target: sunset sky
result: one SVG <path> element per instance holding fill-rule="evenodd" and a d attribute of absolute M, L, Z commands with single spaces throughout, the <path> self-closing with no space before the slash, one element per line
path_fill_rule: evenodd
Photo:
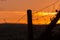
<path fill-rule="evenodd" d="M 33 19 L 36 19 L 32 21 L 34 21 L 33 24 L 36 23 L 34 24 L 46 24 L 50 23 L 50 18 L 53 18 L 54 17 L 56 13 L 54 12 L 50 12 L 52 11 L 56 11 L 54 10 L 59 9 L 60 6 L 59 5 L 60 1 L 59 3 L 59 0 L 4 0 L 2 1 L 0 0 L 0 23 L 7 23 L 5 22 L 10 23 L 22 23 L 26 24 L 27 22 L 27 18 L 26 11 L 27 9 L 31 9 L 33 12 L 34 13 L 36 14 L 33 14 Z M 41 12 L 41 9 L 46 7 L 50 5 L 51 5 L 53 6 L 47 7 L 49 8 L 43 9 Z M 41 19 L 37 20 L 37 17 Z M 53 3 L 54 5 L 52 5 Z M 57 4 L 55 4 L 55 3 L 56 3 Z M 35 13 L 36 12 L 38 13 Z M 25 15 L 25 16 L 24 17 L 24 15 Z M 21 20 L 21 18 L 22 18 L 22 19 Z M 47 20 L 47 18 L 48 18 L 48 19 Z M 60 21 L 59 20 L 59 22 L 60 22 Z M 39 22 L 40 23 L 38 23 L 38 22 Z"/>
<path fill-rule="evenodd" d="M 55 6 L 56 8 L 55 9 L 59 8 L 57 6 L 59 6 L 59 1 L 60 0 L 3 0 L 5 1 L 0 1 L 0 7 L 1 9 L 0 10 L 4 10 L 7 11 L 5 10 L 9 11 L 7 10 L 12 11 L 26 11 L 28 9 L 32 9 L 34 11 L 39 11 L 41 9 L 54 3 L 57 1 L 58 1 L 55 5 L 57 5 Z M 51 8 L 48 10 L 53 10 L 53 6 L 48 8 Z"/>

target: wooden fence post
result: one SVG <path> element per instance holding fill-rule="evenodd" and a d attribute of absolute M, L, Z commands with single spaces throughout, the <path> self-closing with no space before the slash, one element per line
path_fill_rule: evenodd
<path fill-rule="evenodd" d="M 28 27 L 28 40 L 33 40 L 33 31 L 32 27 L 33 29 L 32 24 L 32 10 L 28 9 L 30 10 L 27 10 L 27 15 Z"/>

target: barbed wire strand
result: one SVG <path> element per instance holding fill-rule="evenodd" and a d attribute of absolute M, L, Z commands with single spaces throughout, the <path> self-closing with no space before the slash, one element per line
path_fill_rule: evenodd
<path fill-rule="evenodd" d="M 35 14 L 38 12 L 50 7 L 54 5 L 55 7 L 55 4 L 59 2 L 60 0 L 55 1 L 57 2 L 52 3 L 52 4 L 45 7 L 41 9 L 38 9 L 40 10 L 32 13 Z M 18 23 L 21 19 L 24 19 L 22 18 L 26 16 L 26 14 L 24 15 L 17 20 Z M 6 19 L 3 20 L 7 23 Z M 37 21 L 39 18 L 37 15 L 37 17 Z M 39 22 L 40 21 L 38 21 L 38 22 Z"/>

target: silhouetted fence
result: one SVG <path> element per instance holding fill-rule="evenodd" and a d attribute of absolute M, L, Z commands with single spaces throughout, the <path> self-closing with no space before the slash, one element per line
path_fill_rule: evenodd
<path fill-rule="evenodd" d="M 32 21 L 32 10 L 27 10 L 27 14 L 28 22 L 28 40 L 33 40 L 33 32 Z"/>
<path fill-rule="evenodd" d="M 37 39 L 35 40 L 51 40 L 53 38 L 51 34 L 52 29 L 56 26 L 56 24 L 60 17 L 60 11 L 58 11 L 56 10 L 57 13 L 56 16 L 51 22 L 46 29 L 45 32 L 43 32 L 41 36 Z M 33 33 L 32 20 L 32 10 L 27 10 L 27 14 L 28 22 L 28 40 L 33 40 Z"/>

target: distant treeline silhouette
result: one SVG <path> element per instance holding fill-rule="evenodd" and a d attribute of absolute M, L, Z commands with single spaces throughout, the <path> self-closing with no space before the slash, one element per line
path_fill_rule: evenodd
<path fill-rule="evenodd" d="M 32 24 L 32 10 L 29 9 L 27 10 L 27 18 L 28 19 L 27 22 L 29 23 L 27 25 L 22 25 L 22 24 L 9 24 L 10 23 L 2 24 L 2 25 L 0 25 L 0 39 L 2 35 L 4 36 L 4 39 L 6 37 L 6 39 L 10 40 L 24 40 L 23 37 L 27 39 L 27 40 L 57 40 L 60 39 L 60 37 L 59 34 L 57 36 L 52 36 L 52 31 L 56 27 L 56 24 L 60 17 L 60 11 L 56 10 L 57 14 L 56 14 L 56 17 L 51 20 L 50 24 L 49 24 L 44 31 L 44 32 L 42 32 L 43 29 L 38 32 L 40 34 L 39 37 L 38 37 L 34 39 L 34 36 L 33 35 L 35 33 L 33 32 L 34 27 L 36 26 L 37 27 L 36 25 L 35 26 Z M 28 25 L 28 28 L 27 28 L 27 25 Z M 28 36 L 28 39 L 26 38 Z M 41 34 L 39 32 L 41 32 Z M 23 37 L 21 37 L 23 35 Z M 39 27 L 40 27 L 40 24 Z M 24 30 L 24 33 L 23 30 Z M 9 26 L 11 26 L 9 27 Z M 27 30 L 25 31 L 25 30 Z M 4 33 L 6 33 L 4 34 Z M 1 35 L 1 34 L 3 34 Z M 2 38 L 3 39 L 3 37 Z M 34 26 L 34 27 L 33 27 Z M 28 29 L 28 30 L 27 29 Z M 35 31 L 35 30 L 34 30 Z M 28 32 L 28 33 L 27 33 Z M 26 34 L 26 35 L 25 34 Z M 7 37 L 6 36 L 7 36 Z M 9 37 L 9 38 L 8 38 Z M 4 40 L 5 40 L 5 39 Z"/>

